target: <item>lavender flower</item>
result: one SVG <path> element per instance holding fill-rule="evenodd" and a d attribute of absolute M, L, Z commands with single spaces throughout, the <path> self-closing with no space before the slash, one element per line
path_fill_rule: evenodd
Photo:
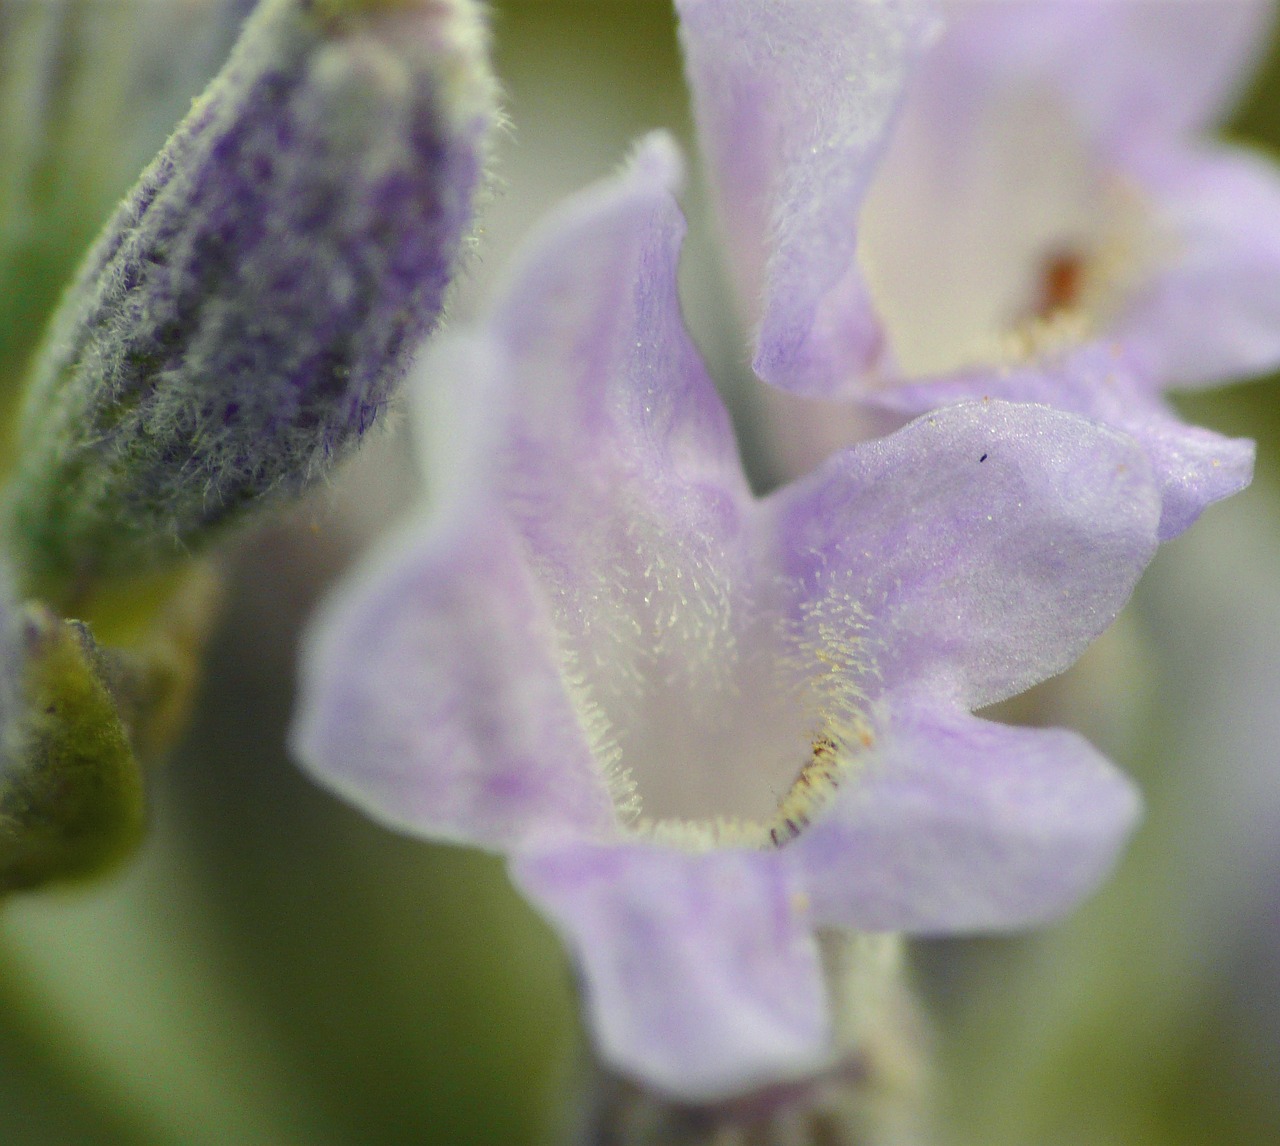
<path fill-rule="evenodd" d="M 1251 477 L 1253 446 L 1183 425 L 1160 396 L 1165 387 L 1211 385 L 1280 364 L 1280 177 L 1260 156 L 1199 138 L 1229 104 L 1265 39 L 1270 5 L 1250 0 L 1227 4 L 1048 0 L 939 4 L 945 29 L 922 4 L 806 0 L 781 6 L 761 0 L 676 0 L 697 119 L 738 285 L 758 331 L 754 367 L 767 382 L 812 397 L 839 398 L 910 414 L 976 395 L 1049 403 L 1123 428 L 1144 443 L 1164 492 L 1163 538 L 1181 532 L 1209 503 L 1242 488 Z M 827 407 L 805 418 L 801 432 L 819 455 L 840 441 L 842 419 Z"/>
<path fill-rule="evenodd" d="M 815 935 L 820 928 L 932 932 L 1020 926 L 1057 916 L 1088 891 L 1109 867 L 1138 812 L 1134 789 L 1075 734 L 999 726 L 969 714 L 1064 668 L 1114 617 L 1155 548 L 1159 501 L 1145 458 L 1127 437 L 1058 411 L 994 402 L 959 405 L 921 419 L 889 438 L 838 454 L 817 472 L 758 501 L 747 491 L 727 416 L 681 322 L 674 273 L 684 226 L 671 195 L 680 163 L 665 138 L 650 138 L 623 175 L 574 199 L 549 223 L 481 324 L 438 343 L 423 373 L 448 383 L 454 411 L 436 413 L 437 440 L 434 513 L 374 557 L 327 606 L 307 645 L 294 749 L 317 778 L 389 825 L 435 839 L 467 843 L 510 855 L 514 880 L 560 929 L 582 968 L 594 1034 L 607 1061 L 665 1094 L 703 1102 L 809 1072 L 829 1061 L 832 1035 Z"/>
<path fill-rule="evenodd" d="M 379 417 L 418 342 L 437 319 L 470 215 L 493 98 L 479 19 L 470 0 L 267 0 L 249 21 L 229 62 L 112 219 L 57 316 L 38 366 L 21 426 L 22 453 L 7 508 L 9 538 L 23 589 L 66 606 L 99 579 L 134 575 L 165 564 L 250 507 L 312 484 Z"/>

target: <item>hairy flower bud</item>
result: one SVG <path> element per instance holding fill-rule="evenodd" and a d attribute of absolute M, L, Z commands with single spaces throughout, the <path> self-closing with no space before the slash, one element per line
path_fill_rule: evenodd
<path fill-rule="evenodd" d="M 97 230 L 227 56 L 253 0 L 173 0 L 109 3 L 98 0 L 0 0 L 0 403 L 7 419 L 17 399 L 23 370 L 67 281 Z"/>
<path fill-rule="evenodd" d="M 294 495 L 322 475 L 382 412 L 418 341 L 430 330 L 440 311 L 470 216 L 494 100 L 481 22 L 470 0 L 267 0 L 248 23 L 229 61 L 110 222 L 55 319 L 22 417 L 20 455 L 5 522 L 22 590 L 69 608 L 102 581 L 145 573 L 200 545 L 212 531 L 271 497 Z"/>

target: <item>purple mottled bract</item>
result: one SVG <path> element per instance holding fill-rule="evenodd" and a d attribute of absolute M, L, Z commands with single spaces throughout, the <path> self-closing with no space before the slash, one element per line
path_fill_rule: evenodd
<path fill-rule="evenodd" d="M 1146 445 L 1167 498 L 1161 537 L 1175 537 L 1209 504 L 1242 489 L 1252 477 L 1253 446 L 1183 425 L 1162 392 L 1239 379 L 1280 365 L 1280 174 L 1262 155 L 1209 139 L 1265 44 L 1273 16 L 1271 0 L 1118 0 L 1114 3 L 1083 0 L 852 0 L 676 0 L 698 130 L 737 292 L 755 337 L 754 367 L 762 379 L 809 402 L 775 397 L 779 465 L 797 474 L 856 436 L 868 409 L 910 416 L 949 402 L 987 396 L 1048 403 L 1117 426 Z"/>
<path fill-rule="evenodd" d="M 386 824 L 432 839 L 470 844 L 509 855 L 514 881 L 559 930 L 582 972 L 591 1030 L 606 1063 L 677 1101 L 713 1102 L 825 1070 L 835 1051 L 818 938 L 826 930 L 934 933 L 1027 926 L 1062 914 L 1105 875 L 1138 815 L 1134 788 L 1077 735 L 996 725 L 971 714 L 1066 668 L 1117 613 L 1155 549 L 1160 496 L 1144 454 L 1126 436 L 1061 411 L 994 401 L 959 404 L 923 417 L 883 440 L 839 452 L 815 472 L 760 499 L 747 489 L 728 416 L 683 325 L 675 280 L 684 223 L 673 196 L 682 168 L 668 138 L 647 138 L 622 174 L 571 199 L 542 229 L 481 321 L 439 340 L 423 365 L 434 510 L 366 560 L 321 612 L 305 646 L 293 749 L 315 777 Z"/>
<path fill-rule="evenodd" d="M 250 19 L 230 60 L 109 224 L 55 322 L 24 416 L 27 440 L 10 506 L 23 580 L 35 585 L 137 570 L 199 543 L 206 533 L 267 496 L 295 494 L 319 477 L 374 423 L 404 374 L 409 358 L 438 316 L 471 218 L 493 108 L 481 26 L 468 0 L 307 4 L 294 0 L 270 0 Z"/>

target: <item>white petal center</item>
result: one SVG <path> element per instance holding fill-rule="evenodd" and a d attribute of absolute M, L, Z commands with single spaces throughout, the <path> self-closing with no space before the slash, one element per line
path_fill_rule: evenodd
<path fill-rule="evenodd" d="M 1144 210 L 1136 192 L 1103 168 L 1062 106 L 1049 96 L 1025 90 L 1009 92 L 1006 98 L 950 125 L 947 108 L 927 90 L 909 102 L 868 195 L 861 222 L 859 257 L 900 373 L 910 378 L 929 377 L 959 369 L 1025 360 L 1049 348 L 1091 337 L 1116 312 L 1148 265 L 1151 243 Z"/>
<path fill-rule="evenodd" d="M 727 554 L 647 527 L 632 539 L 638 558 L 601 570 L 599 586 L 586 592 L 594 615 L 588 631 L 564 624 L 565 677 L 597 759 L 611 782 L 622 821 L 630 828 L 695 847 L 726 843 L 780 847 L 796 835 L 871 740 L 860 683 L 872 672 L 851 611 L 828 624 L 823 617 L 784 618 L 742 592 L 747 575 Z"/>

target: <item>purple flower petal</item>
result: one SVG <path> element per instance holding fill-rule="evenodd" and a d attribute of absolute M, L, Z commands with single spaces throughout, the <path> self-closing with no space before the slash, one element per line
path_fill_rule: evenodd
<path fill-rule="evenodd" d="M 506 849 L 530 838 L 569 831 L 592 838 L 612 833 L 616 820 L 606 779 L 592 758 L 554 657 L 555 639 L 547 613 L 506 524 L 477 502 L 443 528 L 412 533 L 389 552 L 373 555 L 364 571 L 329 603 L 312 630 L 303 657 L 298 720 L 292 734 L 293 749 L 315 777 L 384 823 L 433 838 Z"/>
<path fill-rule="evenodd" d="M 1212 431 L 1183 423 L 1165 407 L 1142 425 L 1130 430 L 1146 450 L 1161 492 L 1162 508 L 1159 535 L 1161 541 L 1171 540 L 1190 527 L 1207 506 L 1242 491 L 1249 485 L 1253 477 L 1256 446 L 1252 440 L 1227 438 Z"/>
<path fill-rule="evenodd" d="M 718 533 L 731 526 L 734 505 L 748 498 L 730 421 L 682 321 L 675 271 L 686 226 L 672 195 L 682 179 L 680 157 L 670 139 L 658 132 L 642 141 L 623 175 L 578 195 L 550 218 L 510 278 L 493 311 L 488 328 L 510 363 L 507 395 L 499 400 L 509 454 L 500 460 L 507 484 L 518 489 L 513 501 L 538 501 L 555 487 L 578 485 L 579 509 L 616 515 L 620 483 L 636 497 L 656 500 L 653 506 L 628 505 L 628 511 L 680 519 L 690 495 L 727 514 L 726 523 L 705 521 L 699 526 Z M 517 512 L 517 516 L 533 525 L 546 515 Z"/>
<path fill-rule="evenodd" d="M 1217 384 L 1274 369 L 1280 362 L 1280 175 L 1272 162 L 1242 149 L 1204 146 L 1193 150 L 1163 152 L 1147 156 L 1132 168 L 1150 197 L 1171 253 L 1138 289 L 1108 336 L 1131 349 L 1149 374 L 1169 386 L 1187 387 Z"/>
<path fill-rule="evenodd" d="M 850 366 L 865 368 L 877 362 L 884 352 L 882 335 L 854 260 L 861 201 L 901 99 L 909 70 L 934 28 L 922 5 L 905 0 L 873 5 L 825 0 L 780 5 L 769 0 L 678 0 L 682 40 L 697 122 L 743 302 L 759 323 L 755 369 L 762 378 L 789 389 L 816 394 L 838 393 Z"/>
<path fill-rule="evenodd" d="M 656 135 L 643 142 L 625 175 L 577 197 L 552 219 L 510 281 L 486 330 L 505 367 L 505 386 L 493 398 L 502 440 L 495 446 L 492 473 L 545 581 L 580 607 L 582 594 L 615 596 L 619 589 L 601 581 L 602 571 L 630 582 L 654 556 L 652 548 L 668 549 L 674 561 L 683 545 L 711 550 L 736 533 L 749 499 L 727 414 L 682 323 L 675 270 L 685 226 L 670 191 L 679 178 L 679 158 L 668 138 Z"/>
<path fill-rule="evenodd" d="M 919 934 L 1017 927 L 1045 922 L 1066 911 L 1097 885 L 1112 865 L 1140 811 L 1135 788 L 1080 737 L 1067 731 L 1008 727 L 958 713 L 941 713 L 929 703 L 898 703 L 858 776 L 783 854 L 807 883 L 817 921 L 869 930 L 902 930 Z"/>
<path fill-rule="evenodd" d="M 951 407 L 917 421 L 892 436 L 838 454 L 810 478 L 786 487 L 766 502 L 775 524 L 775 558 L 797 604 L 826 601 L 835 613 L 855 607 L 867 656 L 876 662 L 884 693 L 912 684 L 974 709 L 1008 697 L 1066 668 L 1117 614 L 1155 550 L 1159 508 L 1145 459 L 1129 438 L 1046 408 L 984 401 Z M 826 613 L 807 604 L 819 622 Z"/>
<path fill-rule="evenodd" d="M 1165 0 L 1002 0 L 998 3 L 949 3 L 945 9 L 950 25 L 931 68 L 939 68 L 957 93 L 1035 84 L 1067 102 L 1088 137 L 1115 153 L 1146 144 L 1154 135 L 1170 139 L 1211 126 L 1229 109 L 1265 49 L 1274 14 L 1271 0 L 1169 2 Z"/>
<path fill-rule="evenodd" d="M 605 1058 L 620 1069 L 680 1098 L 698 1101 L 727 1097 L 761 1085 L 799 1077 L 824 1065 L 831 1052 L 830 1025 L 817 948 L 805 908 L 776 853 L 728 851 L 694 855 L 638 844 L 627 847 L 566 846 L 522 855 L 512 864 L 515 881 L 554 921 L 581 964 L 592 1025 Z"/>
<path fill-rule="evenodd" d="M 1150 463 L 1163 500 L 1159 536 L 1163 542 L 1186 530 L 1207 506 L 1245 488 L 1252 478 L 1255 447 L 1250 440 L 1232 439 L 1183 423 L 1148 381 L 1149 372 L 1135 363 L 1134 356 L 1093 342 L 1042 363 L 996 371 L 965 372 L 944 380 L 897 387 L 875 394 L 876 404 L 904 413 L 918 413 L 947 403 L 982 397 L 1040 403 L 1093 419 L 1129 434 L 1141 445 Z"/>

